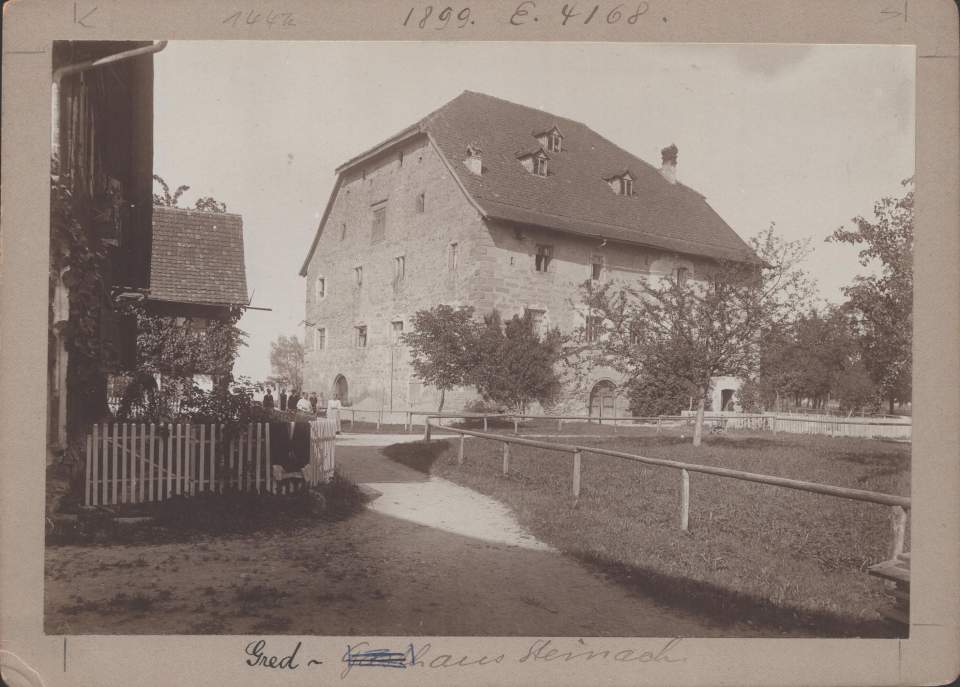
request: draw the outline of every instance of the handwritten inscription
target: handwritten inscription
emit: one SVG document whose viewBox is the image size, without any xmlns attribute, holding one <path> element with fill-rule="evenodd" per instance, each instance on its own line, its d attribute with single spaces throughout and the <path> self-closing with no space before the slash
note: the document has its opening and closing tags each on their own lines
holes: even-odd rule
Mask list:
<svg viewBox="0 0 960 687">
<path fill-rule="evenodd" d="M 565 3 L 558 9 L 555 5 L 546 10 L 538 6 L 537 0 L 521 0 L 508 16 L 488 18 L 491 24 L 507 24 L 518 27 L 543 21 L 557 26 L 601 24 L 614 25 L 622 22 L 631 25 L 637 24 L 650 10 L 650 3 L 646 0 L 635 3 L 598 3 L 579 6 L 575 3 Z M 426 4 L 411 6 L 400 23 L 404 27 L 417 30 L 463 29 L 478 22 L 478 18 L 469 6 L 445 6 Z"/>
<path fill-rule="evenodd" d="M 295 14 L 288 12 L 276 12 L 270 11 L 262 12 L 252 9 L 245 12 L 242 10 L 237 10 L 228 15 L 221 23 L 235 28 L 243 26 L 265 25 L 270 28 L 276 26 L 282 28 L 296 26 L 295 21 Z"/>
<path fill-rule="evenodd" d="M 348 644 L 341 657 L 342 669 L 339 678 L 346 679 L 354 668 L 401 669 L 415 668 L 434 669 L 449 669 L 481 667 L 493 664 L 515 663 L 531 665 L 546 663 L 579 663 L 611 661 L 622 664 L 646 664 L 650 663 L 669 664 L 687 662 L 687 657 L 679 655 L 678 647 L 682 639 L 674 638 L 659 646 L 639 648 L 609 649 L 601 645 L 590 645 L 583 638 L 574 642 L 570 640 L 540 639 L 534 641 L 524 652 L 509 656 L 503 653 L 491 656 L 441 652 L 428 643 L 418 646 L 412 643 L 404 650 L 376 647 L 367 642 Z M 304 666 L 310 668 L 324 663 L 318 658 L 304 659 L 300 657 L 302 642 L 298 640 L 290 653 L 276 653 L 268 648 L 265 640 L 261 639 L 248 643 L 244 650 L 246 665 L 250 667 L 283 671 L 295 671 Z"/>
</svg>

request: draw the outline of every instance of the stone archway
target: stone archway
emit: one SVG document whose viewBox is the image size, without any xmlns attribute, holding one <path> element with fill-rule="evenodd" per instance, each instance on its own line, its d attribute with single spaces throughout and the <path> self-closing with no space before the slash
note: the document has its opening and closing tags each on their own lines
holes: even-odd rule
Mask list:
<svg viewBox="0 0 960 687">
<path fill-rule="evenodd" d="M 600 419 L 606 417 L 615 417 L 616 413 L 615 409 L 616 387 L 610 380 L 601 380 L 594 385 L 590 393 L 589 404 L 589 413 L 590 417 Z"/>
<path fill-rule="evenodd" d="M 349 393 L 349 389 L 346 377 L 341 374 L 338 374 L 334 381 L 333 388 L 333 399 L 338 400 L 344 405 L 348 405 Z"/>
</svg>

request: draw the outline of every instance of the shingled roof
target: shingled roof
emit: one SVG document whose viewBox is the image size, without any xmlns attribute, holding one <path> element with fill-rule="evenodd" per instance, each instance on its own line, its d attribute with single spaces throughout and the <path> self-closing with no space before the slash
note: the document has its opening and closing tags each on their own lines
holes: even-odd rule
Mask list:
<svg viewBox="0 0 960 687">
<path fill-rule="evenodd" d="M 153 230 L 150 287 L 150 300 L 213 305 L 246 305 L 249 301 L 246 282 L 244 256 L 242 216 L 236 214 L 204 212 L 156 205 L 153 209 Z"/>
<path fill-rule="evenodd" d="M 752 250 L 708 204 L 704 196 L 684 184 L 668 182 L 655 167 L 608 140 L 580 122 L 476 92 L 466 91 L 397 135 L 342 164 L 337 170 L 339 174 L 385 151 L 413 135 L 427 135 L 436 146 L 476 207 L 486 218 L 549 228 L 559 231 L 707 257 L 754 262 L 758 260 Z M 518 152 L 538 149 L 536 134 L 551 131 L 555 126 L 563 135 L 561 151 L 549 153 L 549 173 L 545 177 L 529 173 L 517 159 Z M 634 179 L 632 197 L 615 194 L 606 180 L 627 169 Z M 463 163 L 470 144 L 478 144 L 482 152 L 483 174 L 472 174 Z M 319 231 L 300 273 L 304 274 L 319 237 Z"/>
</svg>

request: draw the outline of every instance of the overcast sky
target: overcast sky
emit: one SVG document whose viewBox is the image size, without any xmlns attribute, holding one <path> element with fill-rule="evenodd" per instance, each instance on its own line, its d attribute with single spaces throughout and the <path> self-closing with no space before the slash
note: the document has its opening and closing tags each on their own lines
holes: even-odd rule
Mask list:
<svg viewBox="0 0 960 687">
<path fill-rule="evenodd" d="M 900 181 L 914 174 L 914 48 L 910 46 L 772 46 L 555 43 L 357 43 L 205 41 L 171 43 L 156 56 L 155 170 L 172 186 L 191 185 L 180 204 L 189 207 L 199 195 L 212 195 L 244 218 L 247 278 L 254 305 L 273 308 L 272 312 L 248 311 L 239 324 L 250 335 L 234 373 L 262 379 L 269 375 L 269 342 L 280 334 L 302 336 L 305 287 L 299 271 L 342 162 L 412 123 L 465 90 L 479 91 L 578 120 L 656 166 L 661 148 L 673 142 L 679 147 L 679 179 L 706 196 L 709 203 L 745 240 L 773 222 L 786 239 L 812 238 L 815 251 L 807 265 L 826 300 L 840 301 L 840 289 L 860 271 L 854 248 L 823 243 L 826 236 L 858 214 L 869 214 L 880 196 L 902 193 Z"/>
</svg>

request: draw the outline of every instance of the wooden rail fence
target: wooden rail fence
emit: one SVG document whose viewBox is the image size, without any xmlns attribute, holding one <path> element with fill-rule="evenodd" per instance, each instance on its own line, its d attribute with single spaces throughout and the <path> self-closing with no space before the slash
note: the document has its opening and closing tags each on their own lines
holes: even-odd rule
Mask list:
<svg viewBox="0 0 960 687">
<path fill-rule="evenodd" d="M 190 496 L 205 492 L 223 492 L 227 490 L 273 492 L 277 490 L 271 458 L 270 423 L 252 423 L 233 437 L 227 437 L 224 424 L 160 423 L 105 423 L 93 426 L 86 441 L 84 504 L 90 506 L 160 501 L 179 495 Z M 331 477 L 335 466 L 335 424 L 331 421 L 321 419 L 311 423 L 310 458 L 308 464 L 296 474 L 307 484 L 313 486 Z"/>
<path fill-rule="evenodd" d="M 572 494 L 575 500 L 580 497 L 582 474 L 582 453 L 591 453 L 679 471 L 681 479 L 681 500 L 679 508 L 680 529 L 687 532 L 689 527 L 690 493 L 689 473 L 693 472 L 786 488 L 829 496 L 873 503 L 890 507 L 891 511 L 892 534 L 891 557 L 895 558 L 904 551 L 908 512 L 911 506 L 910 498 L 895 495 L 817 483 L 731 469 L 642 456 L 598 447 L 581 446 L 541 441 L 513 436 L 448 427 L 447 430 L 459 435 L 458 461 L 461 465 L 465 459 L 464 443 L 467 436 L 501 442 L 503 451 L 502 474 L 507 475 L 510 469 L 511 445 L 528 446 L 572 455 Z"/>
</svg>

